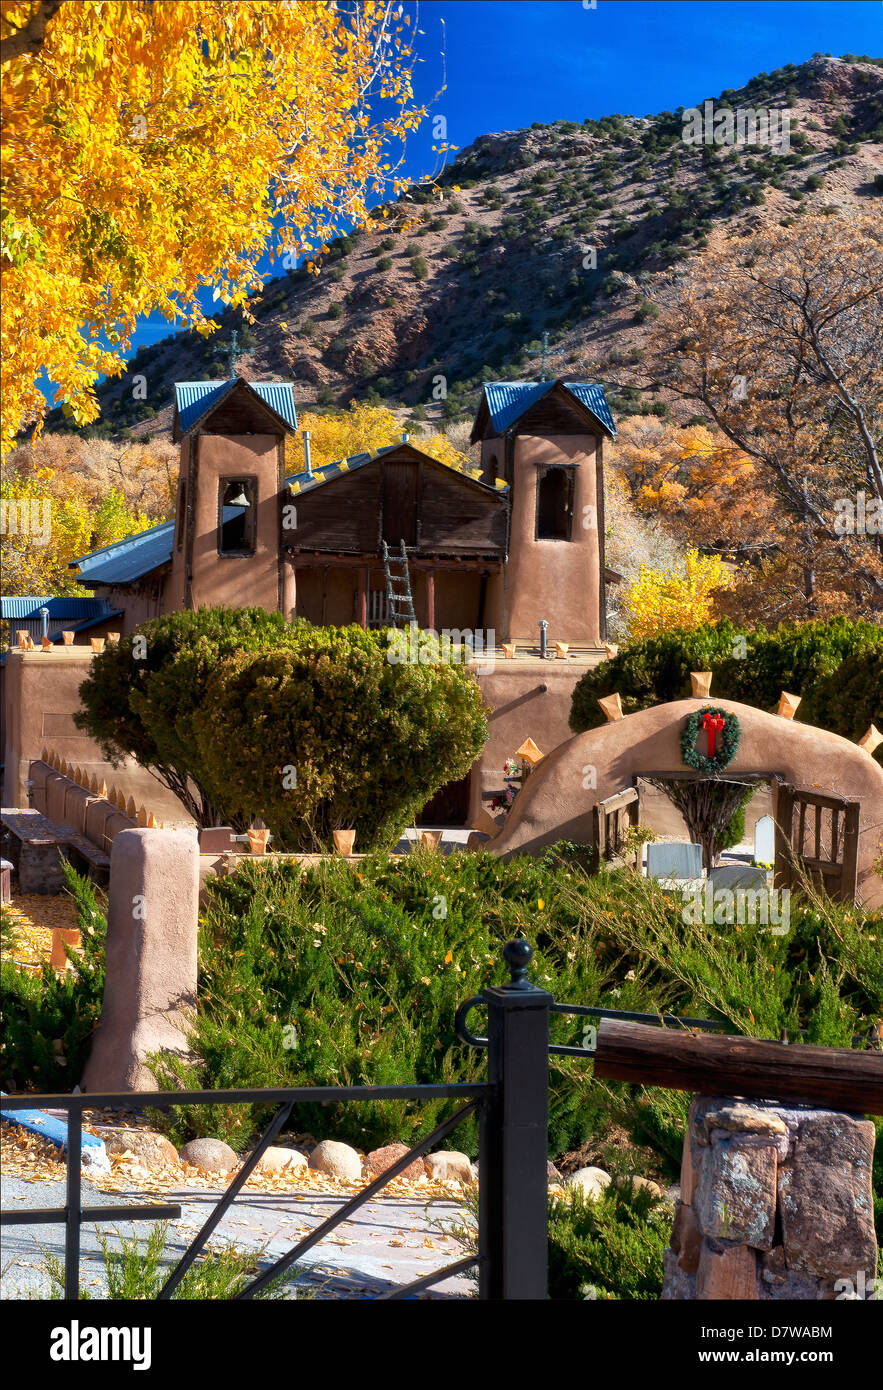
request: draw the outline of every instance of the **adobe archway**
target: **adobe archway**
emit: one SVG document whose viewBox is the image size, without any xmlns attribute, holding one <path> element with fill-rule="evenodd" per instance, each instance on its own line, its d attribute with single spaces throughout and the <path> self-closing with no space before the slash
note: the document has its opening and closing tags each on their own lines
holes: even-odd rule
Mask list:
<svg viewBox="0 0 883 1390">
<path fill-rule="evenodd" d="M 486 847 L 496 856 L 535 851 L 560 839 L 591 843 L 593 804 L 632 785 L 636 773 L 686 771 L 681 754 L 681 735 L 686 718 L 709 699 L 687 699 L 655 706 L 567 740 L 546 756 L 530 776 L 515 803 L 502 832 Z M 859 801 L 858 890 L 860 900 L 867 908 L 883 906 L 883 881 L 872 869 L 883 850 L 883 770 L 868 752 L 836 734 L 792 721 L 737 702 L 713 699 L 714 705 L 738 716 L 742 733 L 738 751 L 726 773 L 767 771 L 800 788 Z"/>
</svg>

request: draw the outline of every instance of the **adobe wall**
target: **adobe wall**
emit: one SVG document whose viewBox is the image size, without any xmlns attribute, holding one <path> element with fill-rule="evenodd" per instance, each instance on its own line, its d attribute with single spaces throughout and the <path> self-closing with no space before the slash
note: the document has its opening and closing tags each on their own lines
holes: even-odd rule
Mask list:
<svg viewBox="0 0 883 1390">
<path fill-rule="evenodd" d="M 161 615 L 165 610 L 162 595 L 162 585 L 157 583 L 144 588 L 106 587 L 96 586 L 95 592 L 109 601 L 113 608 L 123 609 L 123 616 L 98 627 L 87 629 L 82 638 L 88 648 L 90 637 L 106 635 L 105 628 L 119 632 L 122 637 L 129 636 L 138 625 Z"/>
<path fill-rule="evenodd" d="M 186 1033 L 196 1005 L 199 868 L 199 848 L 196 837 L 166 830 L 126 829 L 113 841 L 107 915 L 106 972 L 101 1015 L 81 1082 L 84 1091 L 154 1089 L 157 1081 L 148 1064 L 152 1054 L 167 1050 L 186 1055 Z"/>
<path fill-rule="evenodd" d="M 502 640 L 538 640 L 538 622 L 544 618 L 551 623 L 548 640 L 600 645 L 600 556 L 597 525 L 596 442 L 592 435 L 551 435 L 542 437 L 519 433 L 515 440 L 509 561 L 505 576 L 488 587 L 497 611 L 489 610 L 487 626 L 495 626 Z M 575 464 L 572 540 L 536 540 L 537 472 L 541 464 Z"/>
<path fill-rule="evenodd" d="M 100 795 L 92 794 L 69 777 L 58 772 L 48 763 L 38 760 L 30 764 L 29 772 L 32 785 L 31 806 L 57 825 L 71 826 L 102 852 L 108 852 L 116 834 L 125 829 L 137 828 L 137 821 L 119 810 L 118 806 Z"/>
<path fill-rule="evenodd" d="M 144 805 L 169 824 L 188 825 L 193 823 L 182 804 L 145 769 L 129 758 L 117 769 L 103 759 L 98 743 L 76 728 L 72 715 L 80 707 L 79 686 L 87 676 L 92 657 L 91 648 L 55 646 L 50 652 L 7 652 L 5 684 L 5 761 L 3 805 L 13 807 L 28 807 L 27 786 L 30 764 L 39 760 L 44 747 L 87 773 L 116 786 L 126 797 L 132 796 L 138 806 Z"/>
<path fill-rule="evenodd" d="M 586 844 L 592 841 L 592 805 L 631 785 L 636 773 L 685 771 L 680 744 L 684 720 L 709 699 L 687 699 L 652 707 L 569 739 L 551 752 L 530 775 L 501 832 L 488 846 L 499 857 L 518 852 L 534 852 L 560 838 Z M 867 752 L 834 733 L 788 720 L 737 702 L 713 699 L 714 705 L 738 716 L 741 728 L 740 745 L 727 773 L 769 771 L 800 788 L 861 801 L 858 855 L 858 890 L 861 902 L 869 908 L 883 906 L 883 879 L 873 873 L 873 864 L 883 852 L 883 769 Z M 655 830 L 651 815 L 645 823 Z"/>
<path fill-rule="evenodd" d="M 271 611 L 280 611 L 279 509 L 279 441 L 275 435 L 226 436 L 207 434 L 198 436 L 197 478 L 195 486 L 192 567 L 192 607 L 259 605 Z M 257 525 L 255 554 L 248 556 L 223 556 L 218 553 L 218 485 L 220 477 L 255 477 L 257 481 Z M 180 561 L 168 590 L 169 599 L 176 595 L 180 569 Z M 187 554 L 186 538 L 181 555 Z M 179 559 L 176 549 L 173 563 Z"/>
<path fill-rule="evenodd" d="M 601 650 L 596 656 L 549 660 L 519 656 L 512 660 L 496 658 L 493 672 L 475 671 L 484 701 L 490 707 L 488 739 L 472 771 L 469 822 L 474 821 L 488 798 L 503 789 L 503 766 L 527 738 L 531 737 L 543 753 L 548 753 L 573 736 L 568 723 L 574 686 L 584 673 L 605 659 Z"/>
</svg>

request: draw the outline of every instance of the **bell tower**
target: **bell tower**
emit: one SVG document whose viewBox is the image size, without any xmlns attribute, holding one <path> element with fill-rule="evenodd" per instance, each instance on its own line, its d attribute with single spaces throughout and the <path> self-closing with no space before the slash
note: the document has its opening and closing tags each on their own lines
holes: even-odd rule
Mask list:
<svg viewBox="0 0 883 1390">
<path fill-rule="evenodd" d="M 290 383 L 249 383 L 239 376 L 223 382 L 178 383 L 175 388 L 174 437 L 181 441 L 181 461 L 170 574 L 164 597 L 164 609 L 254 605 L 291 614 L 294 609 L 293 573 L 283 560 L 280 544 L 280 499 L 284 483 L 284 436 L 296 429 L 296 415 Z"/>
<path fill-rule="evenodd" d="M 540 620 L 548 622 L 548 640 L 597 647 L 606 639 L 603 485 L 603 442 L 616 434 L 602 386 L 559 381 L 487 383 L 471 437 L 481 441 L 482 478 L 488 483 L 502 477 L 509 485 L 510 504 L 508 558 L 503 572 L 492 577 L 488 591 L 489 609 L 503 640 L 537 644 Z"/>
</svg>

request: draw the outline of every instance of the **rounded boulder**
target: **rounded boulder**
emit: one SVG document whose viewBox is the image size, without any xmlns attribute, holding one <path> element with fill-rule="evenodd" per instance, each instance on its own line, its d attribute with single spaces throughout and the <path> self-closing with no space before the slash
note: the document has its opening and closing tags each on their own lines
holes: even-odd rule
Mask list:
<svg viewBox="0 0 883 1390">
<path fill-rule="evenodd" d="M 326 1140 L 319 1143 L 309 1156 L 309 1168 L 330 1176 L 351 1179 L 360 1179 L 362 1172 L 362 1161 L 357 1151 L 347 1144 L 338 1141 Z"/>
<path fill-rule="evenodd" d="M 594 1200 L 611 1184 L 611 1175 L 597 1167 L 585 1167 L 570 1175 L 566 1180 L 567 1187 L 573 1189 L 579 1189 L 585 1196 Z"/>
<path fill-rule="evenodd" d="M 261 1157 L 254 1171 L 261 1174 L 274 1174 L 308 1166 L 308 1161 L 305 1155 L 298 1150 L 282 1147 L 270 1146 Z"/>
<path fill-rule="evenodd" d="M 371 1152 L 367 1155 L 366 1162 L 367 1171 L 372 1177 L 376 1177 L 390 1168 L 393 1164 L 406 1155 L 409 1151 L 408 1147 L 401 1143 L 394 1143 L 382 1147 Z M 397 1177 L 412 1180 L 425 1176 L 424 1162 L 422 1158 L 416 1158 Z"/>
<path fill-rule="evenodd" d="M 435 1181 L 456 1181 L 465 1186 L 471 1185 L 476 1181 L 470 1160 L 465 1154 L 454 1151 L 445 1151 L 427 1155 L 424 1161 L 428 1176 Z"/>
<path fill-rule="evenodd" d="M 179 1153 L 180 1160 L 195 1167 L 204 1173 L 212 1174 L 217 1173 L 226 1174 L 233 1170 L 239 1163 L 238 1155 L 223 1141 L 213 1138 L 199 1138 L 186 1143 Z"/>
<path fill-rule="evenodd" d="M 118 1156 L 130 1152 L 148 1168 L 155 1169 L 178 1164 L 178 1152 L 165 1136 L 146 1129 L 121 1129 L 112 1131 L 103 1135 L 106 1152 L 112 1156 Z"/>
</svg>

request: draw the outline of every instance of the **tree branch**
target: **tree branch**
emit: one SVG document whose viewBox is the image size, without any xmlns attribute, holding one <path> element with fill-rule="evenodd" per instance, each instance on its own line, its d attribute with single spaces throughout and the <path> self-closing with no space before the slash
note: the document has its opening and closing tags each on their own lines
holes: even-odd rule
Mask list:
<svg viewBox="0 0 883 1390">
<path fill-rule="evenodd" d="M 46 27 L 61 7 L 65 0 L 39 0 L 38 6 L 25 25 L 0 40 L 0 65 L 5 65 L 26 53 L 33 55 L 40 50 L 44 42 Z"/>
</svg>

